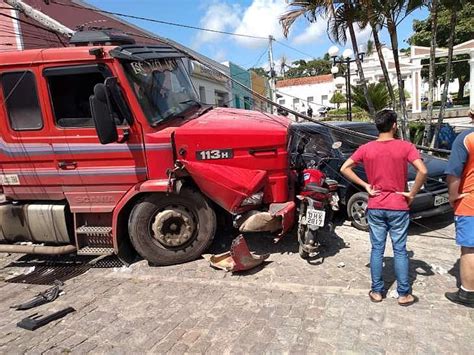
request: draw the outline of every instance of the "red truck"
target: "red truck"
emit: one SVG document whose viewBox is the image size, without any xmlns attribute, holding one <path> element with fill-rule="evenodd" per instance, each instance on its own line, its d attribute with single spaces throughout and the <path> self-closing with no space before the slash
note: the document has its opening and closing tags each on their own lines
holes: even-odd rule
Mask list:
<svg viewBox="0 0 474 355">
<path fill-rule="evenodd" d="M 98 255 L 115 253 L 124 259 L 134 250 L 155 265 L 166 265 L 184 262 L 197 258 L 212 242 L 216 229 L 216 213 L 225 213 L 233 217 L 233 224 L 242 231 L 270 231 L 282 235 L 293 226 L 295 218 L 295 181 L 289 167 L 289 120 L 283 117 L 252 111 L 201 106 L 182 62 L 183 53 L 168 45 L 138 45 L 125 36 L 90 32 L 80 32 L 70 41 L 77 46 L 57 49 L 43 49 L 0 53 L 0 180 L 5 200 L 0 206 L 0 252 L 59 254 L 72 253 Z"/>
</svg>

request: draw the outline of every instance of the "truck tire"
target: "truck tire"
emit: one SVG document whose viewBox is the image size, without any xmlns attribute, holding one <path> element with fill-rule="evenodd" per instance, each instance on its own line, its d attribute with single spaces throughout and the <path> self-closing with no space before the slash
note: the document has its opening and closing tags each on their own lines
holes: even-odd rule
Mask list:
<svg viewBox="0 0 474 355">
<path fill-rule="evenodd" d="M 351 196 L 347 204 L 347 214 L 350 220 L 351 220 L 352 226 L 359 230 L 365 231 L 369 230 L 368 224 L 366 216 L 366 211 L 368 203 L 368 194 L 365 192 L 358 192 Z"/>
<path fill-rule="evenodd" d="M 130 215 L 128 228 L 131 242 L 138 253 L 153 265 L 170 265 L 187 262 L 198 258 L 210 245 L 214 237 L 216 229 L 216 215 L 203 195 L 195 190 L 184 188 L 179 195 L 172 195 L 158 194 L 145 196 L 133 209 Z"/>
</svg>

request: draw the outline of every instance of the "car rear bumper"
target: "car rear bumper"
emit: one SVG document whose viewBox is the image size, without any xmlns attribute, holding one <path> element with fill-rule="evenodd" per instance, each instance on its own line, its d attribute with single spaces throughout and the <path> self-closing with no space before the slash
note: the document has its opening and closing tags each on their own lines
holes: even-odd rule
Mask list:
<svg viewBox="0 0 474 355">
<path fill-rule="evenodd" d="M 412 219 L 424 218 L 451 212 L 453 210 L 449 203 L 446 203 L 435 207 L 434 201 L 436 196 L 443 195 L 447 194 L 448 190 L 446 189 L 436 191 L 432 192 L 427 192 L 421 193 L 416 196 L 410 209 L 410 214 Z"/>
</svg>

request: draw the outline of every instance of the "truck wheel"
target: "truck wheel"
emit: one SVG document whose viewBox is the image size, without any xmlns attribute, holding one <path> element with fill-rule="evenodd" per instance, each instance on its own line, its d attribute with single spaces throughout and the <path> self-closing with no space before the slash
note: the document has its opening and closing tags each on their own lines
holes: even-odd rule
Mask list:
<svg viewBox="0 0 474 355">
<path fill-rule="evenodd" d="M 351 196 L 347 204 L 347 212 L 348 216 L 351 221 L 352 225 L 357 229 L 364 231 L 368 231 L 369 229 L 367 220 L 366 216 L 366 212 L 368 203 L 368 194 L 364 192 L 359 192 Z"/>
<path fill-rule="evenodd" d="M 207 249 L 213 240 L 216 229 L 216 216 L 214 211 L 200 192 L 185 188 L 181 190 L 180 195 L 149 195 L 142 199 L 133 209 L 130 215 L 128 229 L 132 244 L 140 255 L 154 265 L 169 265 L 181 263 L 196 259 Z"/>
</svg>

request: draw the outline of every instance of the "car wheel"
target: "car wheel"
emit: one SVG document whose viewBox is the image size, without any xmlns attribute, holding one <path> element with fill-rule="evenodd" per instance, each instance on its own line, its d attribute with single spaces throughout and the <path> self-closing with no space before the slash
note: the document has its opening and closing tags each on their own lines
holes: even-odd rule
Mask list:
<svg viewBox="0 0 474 355">
<path fill-rule="evenodd" d="M 351 221 L 352 225 L 357 229 L 364 231 L 369 231 L 366 212 L 368 203 L 368 194 L 364 192 L 360 192 L 351 196 L 347 204 L 347 212 L 348 216 Z"/>
<path fill-rule="evenodd" d="M 216 229 L 216 214 L 202 194 L 192 189 L 182 189 L 179 195 L 152 194 L 147 196 L 137 203 L 130 215 L 128 228 L 131 242 L 140 255 L 154 265 L 169 265 L 181 263 L 193 260 L 199 257 L 212 242 Z"/>
</svg>

